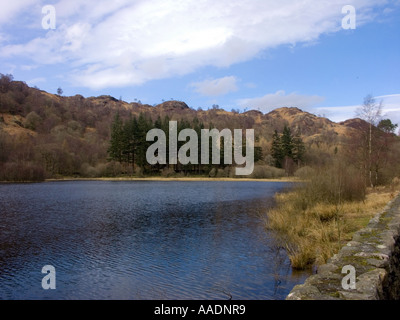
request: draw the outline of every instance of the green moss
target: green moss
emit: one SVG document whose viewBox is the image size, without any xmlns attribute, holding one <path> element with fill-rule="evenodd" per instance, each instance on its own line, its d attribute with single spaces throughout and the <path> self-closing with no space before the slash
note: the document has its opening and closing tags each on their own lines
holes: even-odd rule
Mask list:
<svg viewBox="0 0 400 320">
<path fill-rule="evenodd" d="M 339 292 L 332 292 L 328 294 L 331 295 L 329 296 L 336 298 L 341 298 L 341 296 Z"/>
<path fill-rule="evenodd" d="M 353 256 L 355 255 L 351 256 L 345 256 L 341 258 L 341 262 L 342 261 L 347 265 L 352 265 L 355 267 L 359 266 L 363 266 L 364 267 L 369 265 L 369 263 L 367 261 L 368 258 L 366 257 Z"/>
<path fill-rule="evenodd" d="M 388 217 L 384 216 L 385 217 L 381 217 L 380 222 L 381 223 L 385 226 L 385 229 L 388 229 L 388 226 L 392 219 L 392 217 Z M 385 214 L 386 216 L 386 211 Z"/>
</svg>

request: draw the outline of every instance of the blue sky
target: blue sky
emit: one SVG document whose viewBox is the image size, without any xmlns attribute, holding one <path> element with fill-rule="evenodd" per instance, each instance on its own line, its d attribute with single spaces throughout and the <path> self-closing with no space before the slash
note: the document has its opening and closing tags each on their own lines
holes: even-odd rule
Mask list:
<svg viewBox="0 0 400 320">
<path fill-rule="evenodd" d="M 385 116 L 400 124 L 400 0 L 394 0 L 306 0 L 302 1 L 244 0 L 61 0 L 57 1 L 25 0 L 8 1 L 0 0 L 0 73 L 12 73 L 15 79 L 24 81 L 29 85 L 54 93 L 60 86 L 66 96 L 80 94 L 87 97 L 107 94 L 131 102 L 136 100 L 153 105 L 172 99 L 185 101 L 190 107 L 207 109 L 216 104 L 229 111 L 233 109 L 246 110 L 256 109 L 266 113 L 277 107 L 292 106 L 339 121 L 355 117 L 355 111 L 368 93 L 374 95 L 378 101 L 383 101 Z M 356 29 L 342 29 L 342 21 L 346 14 L 341 11 L 346 4 L 356 9 Z M 42 11 L 45 4 L 54 6 L 55 29 L 46 29 L 41 22 L 50 22 L 47 10 Z"/>
</svg>

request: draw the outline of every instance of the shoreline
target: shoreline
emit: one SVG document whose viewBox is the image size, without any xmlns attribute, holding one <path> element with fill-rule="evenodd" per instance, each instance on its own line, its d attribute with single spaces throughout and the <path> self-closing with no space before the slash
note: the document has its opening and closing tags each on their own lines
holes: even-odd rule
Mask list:
<svg viewBox="0 0 400 320">
<path fill-rule="evenodd" d="M 293 177 L 289 177 L 272 179 L 263 179 L 241 178 L 221 178 L 199 177 L 182 177 L 178 178 L 170 177 L 141 177 L 143 178 L 135 177 L 125 177 L 105 178 L 107 177 L 99 178 L 83 178 L 66 177 L 60 178 L 47 179 L 42 182 L 49 182 L 72 181 L 117 181 L 156 181 L 167 182 L 171 181 L 194 182 L 202 182 L 200 181 L 209 182 L 213 181 L 218 182 L 247 182 L 251 181 L 266 182 L 301 182 L 301 180 Z M 8 182 L 11 183 L 19 183 L 17 182 Z"/>
</svg>

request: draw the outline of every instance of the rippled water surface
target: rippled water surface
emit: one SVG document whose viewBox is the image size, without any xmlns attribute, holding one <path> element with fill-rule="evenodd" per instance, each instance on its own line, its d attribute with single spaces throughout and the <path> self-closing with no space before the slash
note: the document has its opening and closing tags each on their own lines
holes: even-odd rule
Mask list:
<svg viewBox="0 0 400 320">
<path fill-rule="evenodd" d="M 265 231 L 261 217 L 272 204 L 273 194 L 287 187 L 286 183 L 270 182 L 163 182 L 150 181 L 118 182 L 87 181 L 83 182 L 56 182 L 36 184 L 0 184 L 0 299 L 226 299 L 230 297 L 234 299 L 283 299 L 295 284 L 303 282 L 306 275 L 293 275 L 285 252 L 277 249 L 271 236 Z M 44 290 L 41 285 L 44 275 L 41 271 L 44 265 L 53 265 L 56 270 L 56 290 Z"/>
</svg>

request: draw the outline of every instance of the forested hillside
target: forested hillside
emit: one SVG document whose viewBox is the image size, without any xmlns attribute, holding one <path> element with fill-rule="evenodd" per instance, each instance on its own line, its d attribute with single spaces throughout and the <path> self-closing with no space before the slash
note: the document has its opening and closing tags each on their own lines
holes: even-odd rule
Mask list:
<svg viewBox="0 0 400 320">
<path fill-rule="evenodd" d="M 112 130 L 117 117 L 122 127 L 135 124 L 139 127 L 147 122 L 143 130 L 174 120 L 179 122 L 180 127 L 230 129 L 254 129 L 256 144 L 256 167 L 253 174 L 253 178 L 271 178 L 295 173 L 299 168 L 328 165 L 333 158 L 339 155 L 358 158 L 351 161 L 361 167 L 366 165 L 362 161 L 364 128 L 369 128 L 368 123 L 360 119 L 345 122 L 339 124 L 303 111 L 297 108 L 281 108 L 266 114 L 254 110 L 242 113 L 236 111 L 228 112 L 215 106 L 208 110 L 194 110 L 182 101 L 168 101 L 158 105 L 145 105 L 137 102 L 129 103 L 107 96 L 85 98 L 80 95 L 69 97 L 51 94 L 28 86 L 22 81 L 13 81 L 12 75 L 0 75 L 0 181 L 40 181 L 47 178 L 76 177 L 108 177 L 132 175 L 141 176 L 149 174 L 167 176 L 182 175 L 233 176 L 230 167 L 213 165 L 204 167 L 182 168 L 171 166 L 149 168 L 140 158 L 118 159 L 112 152 Z M 393 170 L 398 167 L 399 139 L 390 131 L 379 129 L 374 126 L 380 136 L 374 135 L 380 142 L 379 156 L 375 156 L 374 165 L 378 180 L 385 179 L 392 174 L 385 171 L 390 162 Z M 295 148 L 291 143 L 301 143 L 299 148 L 287 151 L 288 144 L 279 146 L 286 150 L 284 154 L 277 154 L 277 141 L 289 133 L 289 148 Z M 138 139 L 136 147 L 143 147 Z M 350 144 L 352 152 L 348 154 Z M 354 151 L 360 149 L 360 154 Z"/>
</svg>

